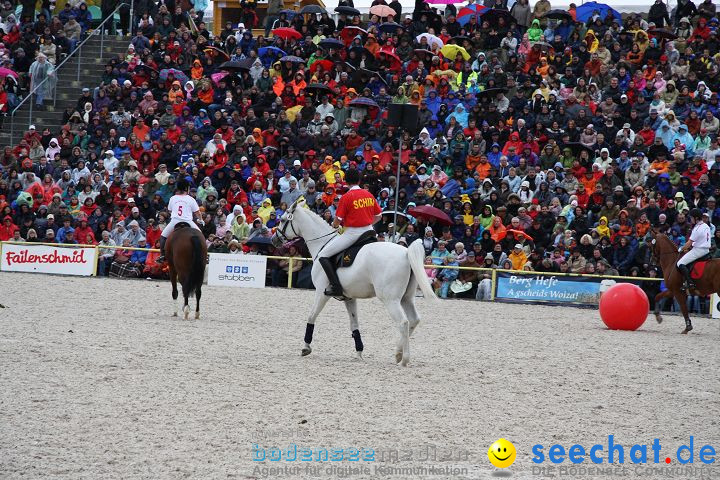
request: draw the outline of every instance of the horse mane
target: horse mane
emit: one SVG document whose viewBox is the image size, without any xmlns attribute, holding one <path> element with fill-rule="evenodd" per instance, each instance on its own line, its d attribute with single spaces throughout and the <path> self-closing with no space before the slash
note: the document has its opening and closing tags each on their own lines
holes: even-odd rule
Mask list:
<svg viewBox="0 0 720 480">
<path fill-rule="evenodd" d="M 332 228 L 324 219 L 314 212 L 305 206 L 304 200 L 303 202 L 298 202 L 297 207 L 301 207 L 295 211 L 301 210 L 308 214 L 307 217 L 318 227 L 323 229 L 322 234 L 329 232 Z"/>
<path fill-rule="evenodd" d="M 661 233 L 658 233 L 655 238 L 656 242 L 659 246 L 665 243 L 667 247 L 672 247 L 672 251 L 677 251 L 677 248 L 673 241 L 665 234 Z"/>
</svg>

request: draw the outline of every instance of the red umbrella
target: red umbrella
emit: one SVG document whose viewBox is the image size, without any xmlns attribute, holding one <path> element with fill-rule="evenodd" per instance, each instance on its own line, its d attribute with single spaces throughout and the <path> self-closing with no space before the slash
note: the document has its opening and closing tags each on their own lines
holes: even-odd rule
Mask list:
<svg viewBox="0 0 720 480">
<path fill-rule="evenodd" d="M 322 66 L 324 71 L 329 71 L 333 68 L 334 64 L 332 61 L 328 60 L 317 60 L 311 65 L 310 70 L 311 73 L 315 73 L 320 65 L 321 66 Z"/>
<path fill-rule="evenodd" d="M 419 218 L 434 219 L 440 223 L 447 225 L 451 225 L 454 223 L 447 214 L 441 210 L 437 208 L 427 205 L 421 205 L 423 206 L 414 207 L 409 210 L 408 213 L 413 216 Z"/>
<path fill-rule="evenodd" d="M 402 68 L 402 62 L 398 56 L 392 53 L 384 51 L 379 51 L 378 56 L 380 59 L 382 55 L 386 61 L 389 62 L 388 67 L 389 70 L 395 70 L 400 71 Z"/>
<path fill-rule="evenodd" d="M 367 31 L 359 27 L 353 26 L 347 26 L 342 29 L 340 33 L 340 38 L 342 39 L 346 46 L 350 45 L 355 37 L 358 35 L 362 36 L 367 35 Z"/>
<path fill-rule="evenodd" d="M 286 27 L 280 27 L 272 30 L 273 35 L 285 39 L 292 39 L 290 38 L 298 39 L 302 38 L 302 34 L 296 30 L 292 28 Z"/>
</svg>

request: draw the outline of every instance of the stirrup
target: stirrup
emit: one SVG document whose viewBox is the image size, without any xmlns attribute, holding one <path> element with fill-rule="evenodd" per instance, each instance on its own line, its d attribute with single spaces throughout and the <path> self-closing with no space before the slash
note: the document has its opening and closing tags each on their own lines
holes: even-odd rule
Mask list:
<svg viewBox="0 0 720 480">
<path fill-rule="evenodd" d="M 156 260 L 156 263 L 164 263 L 166 260 L 164 255 L 160 255 Z"/>
</svg>

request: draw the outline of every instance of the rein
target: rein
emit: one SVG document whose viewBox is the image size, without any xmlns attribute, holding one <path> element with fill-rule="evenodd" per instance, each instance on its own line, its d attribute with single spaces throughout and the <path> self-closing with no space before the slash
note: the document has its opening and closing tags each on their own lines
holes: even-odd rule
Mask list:
<svg viewBox="0 0 720 480">
<path fill-rule="evenodd" d="M 284 225 L 277 231 L 282 237 L 286 242 L 292 240 L 287 237 L 286 232 L 287 227 L 290 227 L 295 238 L 300 238 L 300 236 L 294 228 L 292 223 L 293 217 L 284 221 Z M 317 255 L 313 259 L 314 262 L 321 252 L 327 245 L 337 233 L 337 231 L 333 230 L 332 231 L 320 236 L 316 237 L 312 239 L 304 239 L 306 244 L 331 236 L 319 249 Z"/>
</svg>

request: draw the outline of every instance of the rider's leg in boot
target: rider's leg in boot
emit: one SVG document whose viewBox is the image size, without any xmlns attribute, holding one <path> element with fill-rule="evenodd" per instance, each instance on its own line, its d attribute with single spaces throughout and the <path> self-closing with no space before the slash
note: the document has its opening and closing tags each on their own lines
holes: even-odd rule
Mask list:
<svg viewBox="0 0 720 480">
<path fill-rule="evenodd" d="M 690 277 L 690 272 L 688 268 L 688 266 L 683 264 L 684 265 L 678 265 L 678 268 L 683 275 L 684 279 L 683 288 L 684 290 L 689 291 L 690 287 L 691 287 L 692 281 Z"/>
<path fill-rule="evenodd" d="M 159 244 L 160 255 L 156 260 L 157 263 L 163 263 L 165 260 L 165 249 L 164 249 L 166 241 L 166 238 L 161 236 L 160 239 L 160 246 Z"/>
<path fill-rule="evenodd" d="M 329 282 L 328 288 L 324 291 L 325 295 L 334 297 L 343 296 L 343 290 L 338 277 L 331 258 L 321 257 L 319 261 L 328 278 Z"/>
</svg>

